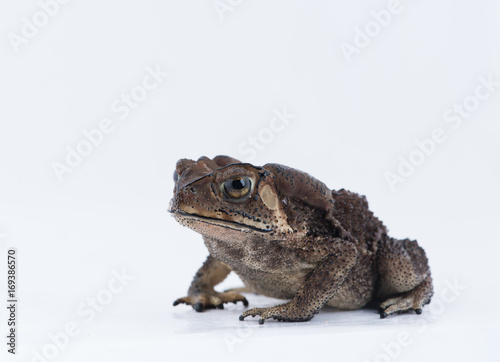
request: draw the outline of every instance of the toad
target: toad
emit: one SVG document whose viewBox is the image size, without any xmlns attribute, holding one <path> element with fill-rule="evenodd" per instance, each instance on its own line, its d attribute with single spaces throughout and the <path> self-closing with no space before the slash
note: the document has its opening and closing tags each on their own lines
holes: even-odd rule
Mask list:
<svg viewBox="0 0 500 362">
<path fill-rule="evenodd" d="M 240 321 L 249 316 L 259 316 L 259 323 L 263 324 L 266 319 L 273 318 L 279 321 L 308 321 L 325 306 L 347 310 L 359 309 L 368 305 L 378 305 L 381 319 L 398 312 L 412 311 L 421 315 L 423 306 L 429 303 L 433 292 L 432 280 L 426 254 L 416 241 L 407 239 L 401 240 L 390 237 L 384 224 L 370 211 L 365 197 L 343 189 L 333 192 L 323 183 L 306 173 L 280 164 L 267 164 L 261 167 L 242 162 L 227 156 L 218 156 L 212 159 L 203 156 L 197 160 L 181 159 L 177 163 L 174 175 L 175 187 L 169 210 L 179 223 L 201 234 L 210 255 L 195 275 L 186 296 L 175 300 L 174 305 L 185 303 L 199 312 L 212 308 L 223 308 L 224 303 L 241 302 L 247 307 L 248 301 L 241 293 L 250 292 L 290 301 L 275 306 L 248 309 L 240 317 Z M 244 283 L 245 287 L 221 292 L 214 289 L 233 270 Z"/>
</svg>

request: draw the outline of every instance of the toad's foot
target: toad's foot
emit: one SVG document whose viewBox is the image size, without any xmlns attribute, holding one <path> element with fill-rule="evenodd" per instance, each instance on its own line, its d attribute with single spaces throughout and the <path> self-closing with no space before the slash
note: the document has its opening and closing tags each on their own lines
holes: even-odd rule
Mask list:
<svg viewBox="0 0 500 362">
<path fill-rule="evenodd" d="M 397 312 L 403 312 L 413 310 L 418 314 L 422 314 L 422 309 L 424 305 L 429 304 L 433 293 L 432 282 L 430 276 L 414 289 L 399 296 L 388 299 L 381 304 L 379 310 L 380 318 L 384 318 Z"/>
<path fill-rule="evenodd" d="M 315 313 L 299 308 L 292 301 L 290 302 L 272 307 L 260 308 L 253 308 L 246 311 L 239 317 L 240 321 L 243 321 L 245 317 L 250 316 L 255 317 L 256 315 L 260 315 L 259 324 L 264 324 L 265 319 L 271 318 L 275 319 L 279 321 L 287 321 L 292 322 L 307 321 L 312 319 Z"/>
<path fill-rule="evenodd" d="M 215 291 L 206 292 L 204 291 L 202 292 L 198 292 L 186 297 L 179 298 L 172 304 L 175 306 L 182 303 L 190 305 L 198 312 L 202 312 L 207 309 L 214 309 L 212 308 L 224 309 L 223 304 L 231 302 L 235 304 L 240 301 L 245 305 L 243 306 L 248 306 L 248 302 L 246 298 L 239 293 L 231 292 L 224 292 L 220 293 Z"/>
</svg>

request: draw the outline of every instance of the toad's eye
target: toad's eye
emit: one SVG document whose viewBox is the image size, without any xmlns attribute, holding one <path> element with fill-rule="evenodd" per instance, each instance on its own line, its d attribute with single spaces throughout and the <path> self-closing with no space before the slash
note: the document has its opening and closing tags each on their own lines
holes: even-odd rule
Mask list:
<svg viewBox="0 0 500 362">
<path fill-rule="evenodd" d="M 232 199 L 239 199 L 244 197 L 248 195 L 251 189 L 251 182 L 250 178 L 246 177 L 236 177 L 228 180 L 223 183 L 223 190 L 225 195 Z"/>
</svg>

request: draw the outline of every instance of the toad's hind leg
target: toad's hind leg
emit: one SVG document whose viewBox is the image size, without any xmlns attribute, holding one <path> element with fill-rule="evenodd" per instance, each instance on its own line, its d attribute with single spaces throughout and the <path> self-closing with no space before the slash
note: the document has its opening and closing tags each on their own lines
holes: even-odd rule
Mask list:
<svg viewBox="0 0 500 362">
<path fill-rule="evenodd" d="M 414 310 L 417 314 L 421 314 L 423 306 L 429 303 L 433 292 L 431 275 L 429 275 L 424 281 L 415 288 L 407 292 L 395 297 L 386 300 L 380 304 L 380 317 L 384 318 L 391 314 L 410 310 Z"/>
<path fill-rule="evenodd" d="M 417 314 L 421 314 L 423 306 L 429 303 L 433 293 L 432 280 L 427 258 L 423 249 L 419 247 L 416 241 L 404 240 L 388 239 L 381 243 L 377 255 L 377 265 L 379 274 L 379 278 L 377 292 L 377 299 L 381 301 L 379 313 L 382 319 L 393 313 L 414 310 Z"/>
</svg>

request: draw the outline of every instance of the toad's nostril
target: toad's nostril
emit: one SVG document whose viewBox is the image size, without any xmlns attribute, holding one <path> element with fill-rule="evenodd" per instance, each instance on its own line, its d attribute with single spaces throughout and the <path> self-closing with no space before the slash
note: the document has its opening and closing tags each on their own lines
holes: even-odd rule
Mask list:
<svg viewBox="0 0 500 362">
<path fill-rule="evenodd" d="M 198 192 L 196 188 L 194 187 L 186 187 L 182 189 L 179 196 L 181 197 L 181 200 L 186 201 L 191 198 L 198 194 Z"/>
</svg>

